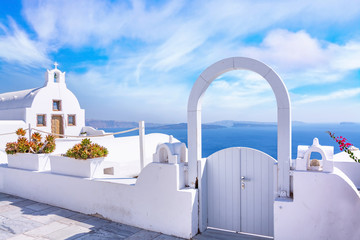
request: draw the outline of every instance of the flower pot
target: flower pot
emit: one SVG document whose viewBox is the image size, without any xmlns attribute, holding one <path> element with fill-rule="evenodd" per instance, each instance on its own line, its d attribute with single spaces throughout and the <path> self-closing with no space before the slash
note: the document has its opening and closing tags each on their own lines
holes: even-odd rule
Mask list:
<svg viewBox="0 0 360 240">
<path fill-rule="evenodd" d="M 80 177 L 87 178 L 91 178 L 102 177 L 104 173 L 104 169 L 102 163 L 105 158 L 97 158 L 89 159 L 85 160 L 72 158 L 56 155 L 51 155 L 50 158 L 51 168 L 51 172 L 53 173 L 67 175 Z"/>
<path fill-rule="evenodd" d="M 311 166 L 310 165 L 309 170 L 314 171 L 321 171 L 321 169 L 322 171 L 321 166 Z"/>
<path fill-rule="evenodd" d="M 46 171 L 50 170 L 50 167 L 49 154 L 42 154 L 22 153 L 19 153 L 15 154 L 8 154 L 8 167 L 15 168 L 30 170 L 35 171 Z"/>
</svg>

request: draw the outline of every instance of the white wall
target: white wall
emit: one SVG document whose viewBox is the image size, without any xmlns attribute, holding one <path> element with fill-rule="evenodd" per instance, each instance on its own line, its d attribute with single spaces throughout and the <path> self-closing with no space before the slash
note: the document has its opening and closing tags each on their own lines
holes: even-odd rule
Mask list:
<svg viewBox="0 0 360 240">
<path fill-rule="evenodd" d="M 106 147 L 110 151 L 106 161 L 111 161 L 117 163 L 118 170 L 117 174 L 123 177 L 133 177 L 138 175 L 140 171 L 140 155 L 139 136 L 132 136 L 128 137 L 111 138 L 107 137 L 97 137 L 91 138 L 91 142 L 92 141 Z M 161 143 L 169 142 L 169 135 L 158 133 L 154 133 L 150 134 L 146 134 L 144 139 L 145 143 L 145 152 L 144 167 L 152 161 L 153 154 L 157 151 L 156 150 L 157 145 Z M 56 139 L 56 149 L 54 154 L 63 154 L 70 148 L 81 141 L 81 137 L 76 139 Z M 173 142 L 178 142 L 178 140 L 173 137 Z"/>
<path fill-rule="evenodd" d="M 140 172 L 140 155 L 139 136 L 135 136 L 114 138 L 112 136 L 108 137 L 95 137 L 90 140 L 105 147 L 110 151 L 106 161 L 110 161 L 116 163 L 117 171 L 117 175 L 124 177 L 131 177 L 138 176 Z M 156 151 L 157 145 L 162 143 L 169 142 L 170 136 L 162 133 L 153 133 L 144 136 L 145 145 L 144 166 L 152 162 L 153 155 Z M 71 148 L 76 144 L 81 142 L 82 138 L 58 138 L 56 141 L 56 148 L 53 154 L 65 154 L 67 150 Z M 4 121 L 0 121 L 0 133 L 15 132 L 20 127 L 25 128 L 29 127 L 22 121 L 7 121 L 7 125 Z M 7 157 L 3 150 L 4 150 L 7 142 L 16 141 L 17 137 L 15 133 L 12 135 L 0 136 L 0 162 L 7 162 Z M 177 139 L 173 138 L 172 142 L 179 142 Z"/>
<path fill-rule="evenodd" d="M 22 128 L 26 129 L 28 127 L 25 123 L 24 121 L 6 121 L 0 120 L 0 159 L 0 163 L 7 162 L 7 156 L 5 152 L 4 152 L 6 145 L 6 143 L 16 141 L 18 137 L 15 133 L 18 128 Z M 10 135 L 1 135 L 6 133 L 14 133 Z"/>
<path fill-rule="evenodd" d="M 334 166 L 338 168 L 348 176 L 358 189 L 360 188 L 360 163 L 355 162 L 354 160 L 350 158 L 348 154 L 345 152 L 341 152 L 335 155 L 334 156 Z M 354 155 L 359 158 L 360 158 L 360 150 L 355 150 L 357 151 L 353 151 Z"/>
<path fill-rule="evenodd" d="M 3 120 L 25 120 L 26 113 L 26 109 L 24 108 L 19 108 L 17 109 L 8 109 L 0 110 L 0 119 Z"/>
<path fill-rule="evenodd" d="M 32 104 L 32 107 L 26 109 L 26 118 L 27 122 L 31 124 L 32 127 L 47 132 L 51 132 L 51 121 L 52 115 L 62 115 L 63 121 L 64 133 L 67 135 L 79 135 L 82 129 L 85 125 L 85 111 L 81 109 L 78 101 L 74 94 L 69 90 L 67 89 L 65 84 L 55 83 L 41 89 L 37 94 Z M 46 127 L 40 127 L 36 126 L 37 121 L 36 114 L 46 114 Z M 68 114 L 76 114 L 76 126 L 68 126 Z M 60 111 L 53 111 L 53 100 L 61 100 L 62 110 Z"/>
<path fill-rule="evenodd" d="M 16 195 L 36 201 L 53 205 L 88 214 L 99 214 L 111 220 L 138 227 L 184 238 L 189 238 L 193 236 L 197 233 L 197 226 L 198 222 L 197 217 L 198 210 L 197 205 L 197 189 L 180 189 L 179 187 L 183 178 L 181 165 L 173 165 L 156 163 L 152 163 L 143 169 L 137 181 L 135 186 L 59 175 L 15 169 L 0 166 L 0 192 Z"/>
<path fill-rule="evenodd" d="M 65 78 L 65 73 L 57 69 L 48 70 L 45 75 L 45 86 L 41 88 L 25 90 L 22 91 L 6 93 L 2 94 L 5 100 L 1 103 L 0 118 L 2 120 L 24 120 L 27 124 L 31 123 L 32 128 L 37 128 L 42 131 L 51 132 L 51 123 L 52 115 L 61 115 L 63 118 L 63 124 L 64 134 L 69 135 L 79 135 L 82 129 L 85 125 L 85 111 L 81 109 L 78 101 L 74 94 L 66 87 Z M 46 114 L 46 127 L 37 126 L 37 114 Z M 68 114 L 76 115 L 76 126 L 68 126 Z M 53 111 L 53 100 L 61 100 L 61 104 L 62 108 L 61 111 Z M 54 75 L 55 71 L 59 77 L 59 81 L 54 82 Z"/>
<path fill-rule="evenodd" d="M 86 132 L 86 136 L 92 136 L 103 135 L 107 133 L 103 130 L 98 130 L 92 127 L 86 126 L 81 129 L 81 132 Z M 113 138 L 115 137 L 112 135 L 107 136 Z"/>
<path fill-rule="evenodd" d="M 360 218 L 360 196 L 353 182 L 342 172 L 338 169 L 334 167 L 334 173 L 303 171 L 294 171 L 293 176 L 293 201 L 277 199 L 274 204 L 274 211 L 275 239 L 280 240 L 297 239 L 302 240 L 335 239 L 358 240 L 360 235 L 360 230 L 359 226 Z"/>
</svg>

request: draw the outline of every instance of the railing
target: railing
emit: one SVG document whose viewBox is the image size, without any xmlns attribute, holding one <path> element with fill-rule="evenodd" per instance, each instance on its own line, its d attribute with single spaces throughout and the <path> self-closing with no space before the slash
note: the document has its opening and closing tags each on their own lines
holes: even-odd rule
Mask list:
<svg viewBox="0 0 360 240">
<path fill-rule="evenodd" d="M 68 138 L 66 137 L 73 138 L 86 138 L 103 137 L 108 136 L 121 134 L 133 131 L 140 129 L 141 128 L 135 128 L 118 132 L 112 133 L 108 133 L 100 135 L 80 136 L 82 135 L 74 136 L 76 135 L 70 135 L 60 134 L 52 133 L 44 131 L 34 128 L 29 128 L 32 130 L 43 133 L 56 136 L 63 137 Z"/>
<path fill-rule="evenodd" d="M 144 121 L 140 121 L 139 123 L 139 127 L 113 133 L 107 133 L 99 135 L 82 136 L 80 135 L 77 136 L 73 135 L 69 135 L 52 133 L 34 128 L 31 127 L 31 124 L 29 124 L 29 128 L 23 130 L 28 131 L 29 137 L 30 140 L 31 138 L 32 132 L 34 131 L 46 134 L 51 135 L 68 138 L 90 138 L 101 137 L 112 136 L 126 133 L 131 132 L 137 130 L 139 130 L 139 134 L 140 160 L 140 169 L 141 171 L 144 167 L 145 147 L 145 125 Z M 16 130 L 15 132 L 4 133 L 0 133 L 0 136 L 11 135 L 16 134 Z"/>
</svg>

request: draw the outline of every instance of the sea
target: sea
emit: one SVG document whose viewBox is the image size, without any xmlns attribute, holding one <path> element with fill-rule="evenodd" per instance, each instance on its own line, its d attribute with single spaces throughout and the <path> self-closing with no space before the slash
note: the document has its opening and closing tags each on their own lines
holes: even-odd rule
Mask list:
<svg viewBox="0 0 360 240">
<path fill-rule="evenodd" d="M 264 152 L 277 159 L 277 125 L 270 125 L 260 126 L 244 126 L 223 128 L 207 129 L 202 129 L 202 157 L 207 157 L 220 150 L 231 147 L 250 147 Z M 337 144 L 329 135 L 326 131 L 331 131 L 337 136 L 342 136 L 348 139 L 346 140 L 360 149 L 360 124 L 349 124 L 301 124 L 292 126 L 292 158 L 296 160 L 297 154 L 297 147 L 300 145 L 312 145 L 314 138 L 318 138 L 321 145 L 330 146 L 334 146 L 334 150 L 335 154 L 340 152 L 339 146 Z M 187 144 L 187 129 L 145 129 L 146 134 L 153 133 L 162 133 L 171 135 L 180 141 Z M 107 132 L 118 132 L 126 129 L 118 128 L 102 128 Z M 118 137 L 138 135 L 137 131 L 126 133 L 127 134 L 115 135 Z"/>
</svg>

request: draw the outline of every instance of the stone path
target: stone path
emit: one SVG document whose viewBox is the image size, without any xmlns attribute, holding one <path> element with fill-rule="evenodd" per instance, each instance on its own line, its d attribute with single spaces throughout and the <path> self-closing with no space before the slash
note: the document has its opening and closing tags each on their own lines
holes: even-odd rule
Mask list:
<svg viewBox="0 0 360 240">
<path fill-rule="evenodd" d="M 22 198 L 2 193 L 0 193 L 0 240 L 4 239 L 17 240 L 43 240 L 48 239 L 55 240 L 66 239 L 70 240 L 75 239 L 80 240 L 84 239 L 89 240 L 104 240 L 108 239 L 114 240 L 118 239 L 137 240 L 174 240 L 181 239 L 155 232 L 148 231 L 138 228 L 114 222 L 93 216 L 83 214 L 53 206 L 36 202 Z"/>
<path fill-rule="evenodd" d="M 0 193 L 0 240 L 6 239 L 13 240 L 61 240 L 65 239 L 70 240 L 114 240 L 118 239 L 135 240 L 181 240 L 179 238 L 126 225 L 114 222 L 97 217 L 80 213 L 57 207 L 2 193 Z M 214 240 L 218 239 L 229 240 L 258 240 L 273 239 L 247 235 L 209 229 L 203 233 L 194 237 L 195 240 Z"/>
</svg>

